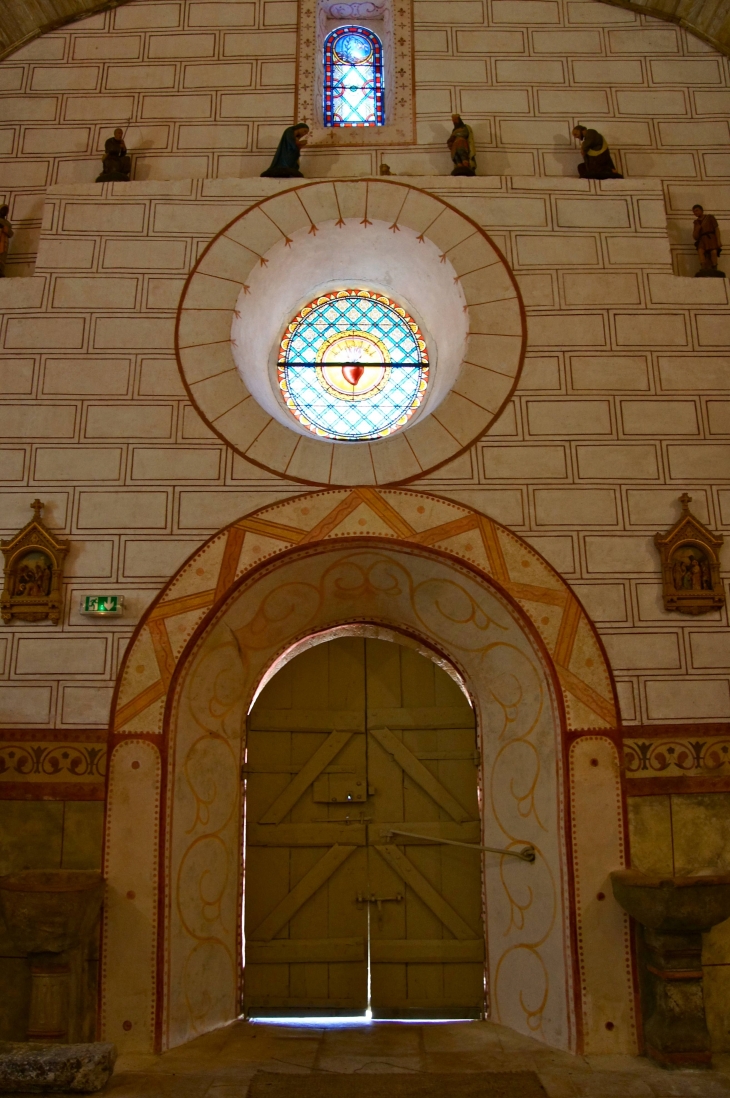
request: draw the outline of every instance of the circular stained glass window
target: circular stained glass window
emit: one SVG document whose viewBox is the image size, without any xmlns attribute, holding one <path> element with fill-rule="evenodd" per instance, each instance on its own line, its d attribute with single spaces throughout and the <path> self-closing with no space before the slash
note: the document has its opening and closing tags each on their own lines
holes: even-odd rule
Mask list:
<svg viewBox="0 0 730 1098">
<path fill-rule="evenodd" d="M 343 289 L 320 296 L 302 309 L 288 326 L 281 341 L 278 365 L 278 382 L 286 406 L 301 424 L 318 436 L 343 441 L 364 441 L 386 436 L 403 427 L 421 403 L 427 389 L 429 368 L 426 342 L 415 321 L 399 304 L 387 297 L 367 289 Z"/>
<path fill-rule="evenodd" d="M 369 59 L 372 52 L 372 47 L 366 36 L 356 33 L 351 33 L 339 38 L 334 48 L 338 59 L 352 65 L 361 64 Z"/>
</svg>

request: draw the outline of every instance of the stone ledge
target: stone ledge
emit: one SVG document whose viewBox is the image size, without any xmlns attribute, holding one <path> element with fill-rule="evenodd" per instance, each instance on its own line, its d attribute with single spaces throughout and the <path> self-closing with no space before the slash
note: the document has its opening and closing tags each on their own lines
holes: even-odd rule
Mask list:
<svg viewBox="0 0 730 1098">
<path fill-rule="evenodd" d="M 116 1049 L 113 1044 L 105 1043 L 41 1045 L 26 1043 L 2 1043 L 0 1045 L 0 1093 L 95 1093 L 105 1086 L 112 1074 L 116 1057 Z"/>
<path fill-rule="evenodd" d="M 271 179 L 258 176 L 241 176 L 168 180 L 133 180 L 123 183 L 55 183 L 46 187 L 44 193 L 48 196 L 103 198 L 156 197 L 202 198 L 241 197 L 263 198 L 309 184 L 322 183 L 350 183 L 362 180 L 401 184 L 428 191 L 441 190 L 464 195 L 489 190 L 507 196 L 523 191 L 573 192 L 600 197 L 640 193 L 664 198 L 662 179 L 638 176 L 619 180 L 601 181 L 559 176 L 479 175 L 472 177 L 453 177 L 449 175 L 430 175 L 402 174 L 386 177 L 356 174 L 339 176 L 306 176 L 299 179 Z"/>
</svg>

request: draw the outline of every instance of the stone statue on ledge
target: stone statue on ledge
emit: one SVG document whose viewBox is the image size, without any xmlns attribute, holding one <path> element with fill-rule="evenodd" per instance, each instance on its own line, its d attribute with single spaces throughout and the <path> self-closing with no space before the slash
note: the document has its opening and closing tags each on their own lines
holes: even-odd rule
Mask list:
<svg viewBox="0 0 730 1098">
<path fill-rule="evenodd" d="M 11 223 L 8 219 L 9 209 L 8 205 L 2 205 L 0 208 L 0 277 L 5 277 L 5 266 L 8 255 L 9 244 L 9 240 L 13 237 L 14 233 Z"/>
<path fill-rule="evenodd" d="M 452 114 L 453 130 L 447 141 L 453 164 L 452 176 L 476 176 L 476 167 L 475 144 L 471 127 L 464 123 L 460 115 Z"/>
<path fill-rule="evenodd" d="M 713 215 L 705 213 L 701 205 L 695 204 L 692 211 L 695 218 L 693 226 L 693 237 L 700 261 L 700 269 L 694 277 L 726 277 L 724 272 L 718 269 L 718 258 L 721 254 L 722 248 L 719 225 L 716 219 Z"/>
<path fill-rule="evenodd" d="M 583 163 L 578 165 L 578 173 L 581 178 L 602 180 L 609 179 L 623 179 L 622 175 L 617 171 L 605 138 L 596 130 L 587 128 L 579 123 L 572 129 L 572 135 L 581 141 L 581 153 L 583 157 Z"/>
<path fill-rule="evenodd" d="M 287 128 L 283 133 L 269 168 L 261 173 L 261 177 L 274 178 L 280 178 L 303 177 L 299 167 L 300 150 L 305 145 L 309 131 L 308 124 L 300 123 Z"/>
<path fill-rule="evenodd" d="M 124 131 L 120 128 L 116 128 L 113 136 L 107 139 L 105 143 L 105 154 L 103 158 L 103 169 L 101 174 L 97 177 L 96 182 L 130 182 L 131 168 L 131 158 L 128 154 L 124 139 Z"/>
</svg>

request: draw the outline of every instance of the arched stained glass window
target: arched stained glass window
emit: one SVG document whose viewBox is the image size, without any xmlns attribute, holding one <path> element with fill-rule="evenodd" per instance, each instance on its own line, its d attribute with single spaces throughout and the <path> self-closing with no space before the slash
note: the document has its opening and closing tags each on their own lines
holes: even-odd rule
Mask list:
<svg viewBox="0 0 730 1098">
<path fill-rule="evenodd" d="M 375 33 L 361 26 L 351 25 L 337 28 L 328 34 L 324 43 L 324 107 L 323 114 L 325 127 L 346 126 L 368 126 L 385 125 L 382 48 L 381 41 Z"/>
<path fill-rule="evenodd" d="M 401 306 L 384 295 L 365 289 L 343 289 L 322 295 L 303 308 L 288 326 L 281 341 L 278 365 L 278 383 L 286 406 L 298 421 L 318 436 L 343 441 L 364 441 L 386 436 L 403 427 L 421 403 L 427 389 L 429 369 L 426 343 L 417 324 Z"/>
</svg>

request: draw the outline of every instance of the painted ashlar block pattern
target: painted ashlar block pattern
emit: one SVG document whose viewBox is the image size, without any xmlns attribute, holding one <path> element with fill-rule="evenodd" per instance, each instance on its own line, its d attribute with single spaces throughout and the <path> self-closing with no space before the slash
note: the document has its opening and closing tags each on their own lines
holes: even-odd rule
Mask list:
<svg viewBox="0 0 730 1098">
<path fill-rule="evenodd" d="M 622 715 L 627 723 L 727 720 L 730 715 L 730 639 L 725 611 L 694 620 L 663 613 L 653 533 L 673 523 L 679 494 L 689 490 L 697 514 L 715 530 L 730 532 L 730 317 L 724 282 L 675 279 L 665 229 L 656 226 L 663 203 L 661 185 L 652 181 L 596 183 L 530 178 L 419 181 L 486 227 L 516 272 L 528 311 L 528 356 L 515 397 L 489 432 L 470 452 L 422 483 L 430 490 L 478 508 L 524 537 L 562 573 L 597 623 L 620 684 Z M 185 276 L 212 235 L 250 204 L 287 185 L 265 180 L 200 180 L 54 188 L 49 196 L 36 278 L 0 283 L 2 532 L 5 537 L 27 521 L 35 495 L 46 501 L 49 524 L 71 539 L 63 626 L 14 624 L 1 636 L 0 725 L 99 728 L 104 724 L 117 667 L 133 625 L 162 585 L 207 536 L 246 513 L 303 490 L 247 464 L 211 436 L 185 398 L 173 356 L 174 318 Z M 77 612 L 80 596 L 104 589 L 126 594 L 128 614 L 117 622 L 88 621 Z"/>
<path fill-rule="evenodd" d="M 727 59 L 679 27 L 590 0 L 414 0 L 417 145 L 308 150 L 303 165 L 305 176 L 372 175 L 385 159 L 398 174 L 447 174 L 452 167 L 445 146 L 451 111 L 461 111 L 475 128 L 481 173 L 571 177 L 579 158 L 569 132 L 577 120 L 598 127 L 608 138 L 626 175 L 696 183 L 683 198 L 674 232 L 682 264 L 696 264 L 687 221 L 693 201 L 712 201 L 712 183 L 730 176 L 730 71 Z M 297 42 L 295 0 L 139 0 L 38 38 L 0 64 L 0 196 L 9 202 L 17 229 L 10 271 L 26 274 L 36 250 L 42 214 L 42 194 L 48 185 L 92 182 L 97 175 L 103 142 L 115 125 L 132 120 L 128 135 L 136 180 L 256 176 L 267 165 L 282 129 L 294 119 Z"/>
</svg>

